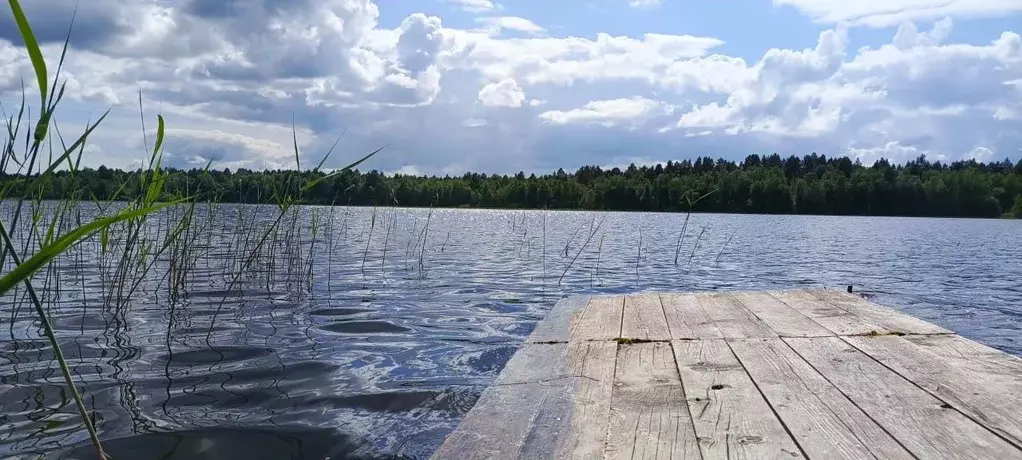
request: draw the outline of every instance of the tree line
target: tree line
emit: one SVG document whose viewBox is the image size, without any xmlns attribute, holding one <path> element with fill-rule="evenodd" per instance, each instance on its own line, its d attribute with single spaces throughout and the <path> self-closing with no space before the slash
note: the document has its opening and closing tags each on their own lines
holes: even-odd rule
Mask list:
<svg viewBox="0 0 1022 460">
<path fill-rule="evenodd" d="M 348 171 L 324 178 L 303 193 L 303 203 L 324 205 L 511 208 L 790 214 L 874 215 L 879 216 L 1022 217 L 1022 161 L 978 162 L 973 160 L 945 163 L 929 161 L 923 156 L 903 164 L 893 164 L 884 158 L 867 167 L 847 157 L 828 157 L 814 153 L 806 156 L 750 155 L 740 162 L 703 157 L 647 166 L 608 169 L 586 165 L 571 173 L 560 170 L 548 175 L 490 175 L 470 172 L 461 176 L 432 177 Z M 166 198 L 197 195 L 207 200 L 242 203 L 271 203 L 288 187 L 325 176 L 323 172 L 169 169 L 164 190 Z M 42 198 L 77 196 L 86 199 L 130 199 L 138 195 L 141 173 L 102 167 L 55 174 Z M 0 174 L 0 179 L 17 194 L 20 181 L 15 176 Z"/>
</svg>

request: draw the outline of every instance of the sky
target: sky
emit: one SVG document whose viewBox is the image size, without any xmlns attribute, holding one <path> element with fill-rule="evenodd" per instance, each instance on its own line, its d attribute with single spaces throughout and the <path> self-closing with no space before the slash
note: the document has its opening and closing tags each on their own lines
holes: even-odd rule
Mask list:
<svg viewBox="0 0 1022 460">
<path fill-rule="evenodd" d="M 583 165 L 622 166 L 708 156 L 738 161 L 753 153 L 846 155 L 869 165 L 881 157 L 901 163 L 925 154 L 930 160 L 1018 161 L 1022 149 L 1022 0 L 100 0 L 89 0 L 77 11 L 63 74 L 68 86 L 56 117 L 65 137 L 111 108 L 111 114 L 89 140 L 84 165 L 137 168 L 151 143 L 157 113 L 167 120 L 165 164 L 182 168 L 199 167 L 270 169 L 294 167 L 294 138 L 300 147 L 302 166 L 315 164 L 337 143 L 325 166 L 338 167 L 381 146 L 385 149 L 362 168 L 411 174 L 497 173 L 571 171 Z M 24 80 L 31 101 L 37 96 L 30 64 L 8 9 L 0 13 L 0 99 L 7 117 L 17 108 Z M 75 0 L 33 0 L 22 2 L 53 70 L 75 9 Z M 147 127 L 140 121 L 139 91 Z"/>
</svg>

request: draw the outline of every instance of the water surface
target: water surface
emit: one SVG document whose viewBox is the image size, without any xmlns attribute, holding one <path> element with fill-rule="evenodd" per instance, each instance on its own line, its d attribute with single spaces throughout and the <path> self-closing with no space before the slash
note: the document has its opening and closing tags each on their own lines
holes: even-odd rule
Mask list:
<svg viewBox="0 0 1022 460">
<path fill-rule="evenodd" d="M 672 290 L 701 291 L 855 286 L 878 301 L 1008 352 L 1022 355 L 1022 268 L 1019 245 L 1021 221 L 896 218 L 729 215 L 692 215 L 679 250 L 677 246 L 684 214 L 464 210 L 304 208 L 298 222 L 303 232 L 273 239 L 274 252 L 245 267 L 254 243 L 246 228 L 255 235 L 277 211 L 273 207 L 222 206 L 206 229 L 190 237 L 198 251 L 182 292 L 167 288 L 165 261 L 158 261 L 151 275 L 121 306 L 109 301 L 110 261 L 94 241 L 79 247 L 48 272 L 48 306 L 64 350 L 113 458 L 247 459 L 252 458 L 427 458 L 459 421 L 554 302 L 570 294 Z M 0 457 L 91 458 L 85 434 L 22 290 L 0 299 Z M 237 222 L 243 214 L 256 220 Z"/>
</svg>

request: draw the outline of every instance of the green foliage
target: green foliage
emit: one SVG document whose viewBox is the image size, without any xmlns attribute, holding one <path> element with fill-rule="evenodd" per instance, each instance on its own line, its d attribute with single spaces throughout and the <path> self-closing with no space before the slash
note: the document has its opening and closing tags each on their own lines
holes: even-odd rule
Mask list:
<svg viewBox="0 0 1022 460">
<path fill-rule="evenodd" d="M 1009 214 L 1014 218 L 1018 219 L 1022 219 L 1022 194 L 1020 194 L 1015 196 L 1014 203 L 1012 208 Z"/>
<path fill-rule="evenodd" d="M 985 217 L 998 217 L 1012 209 L 1015 196 L 1022 193 L 1022 167 L 1005 161 L 984 164 L 971 161 L 944 164 L 919 158 L 900 166 L 881 160 L 871 167 L 862 166 L 845 157 L 833 158 L 815 154 L 784 159 L 775 154 L 767 156 L 751 155 L 741 162 L 697 158 L 648 167 L 631 166 L 623 170 L 585 166 L 570 174 L 563 171 L 541 176 L 518 174 L 511 176 L 470 173 L 455 177 L 386 176 L 378 172 L 254 171 L 242 169 L 235 171 L 165 170 L 163 192 L 165 199 L 197 192 L 203 199 L 247 203 L 275 203 L 278 191 L 291 190 L 296 179 L 306 185 L 300 188 L 304 203 L 379 206 L 398 204 L 405 206 L 572 209 L 688 212 L 688 199 L 716 191 L 691 205 L 694 212 Z M 80 192 L 106 199 L 120 189 L 121 199 L 136 196 L 141 188 L 134 174 L 101 167 L 79 170 L 76 186 L 65 173 L 54 176 L 48 195 L 54 197 Z"/>
</svg>

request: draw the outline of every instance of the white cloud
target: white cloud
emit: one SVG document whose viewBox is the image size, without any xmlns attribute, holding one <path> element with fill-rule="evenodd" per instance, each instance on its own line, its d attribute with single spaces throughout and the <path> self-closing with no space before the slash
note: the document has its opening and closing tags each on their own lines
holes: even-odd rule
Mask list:
<svg viewBox="0 0 1022 460">
<path fill-rule="evenodd" d="M 446 0 L 449 2 L 459 5 L 463 10 L 471 12 L 487 12 L 501 9 L 500 5 L 490 0 Z"/>
<path fill-rule="evenodd" d="M 969 151 L 966 157 L 981 162 L 988 162 L 994 160 L 994 152 L 990 149 L 986 147 L 978 146 Z"/>
<path fill-rule="evenodd" d="M 866 163 L 883 155 L 898 162 L 920 155 L 955 160 L 978 155 L 1017 156 L 1022 142 L 1022 37 L 1010 31 L 987 43 L 948 43 L 958 13 L 936 15 L 932 27 L 896 21 L 885 46 L 860 47 L 842 26 L 824 32 L 805 49 L 769 48 L 759 58 L 711 54 L 725 42 L 721 38 L 651 33 L 624 37 L 601 33 L 578 35 L 546 16 L 500 17 L 498 4 L 483 0 L 461 1 L 458 6 L 487 9 L 480 23 L 457 12 L 450 21 L 418 12 L 382 27 L 376 1 L 338 0 L 279 2 L 172 2 L 95 0 L 96 7 L 79 15 L 64 76 L 68 78 L 67 106 L 57 112 L 61 126 L 81 123 L 113 104 L 114 112 L 91 139 L 104 155 L 85 158 L 91 164 L 129 165 L 139 157 L 136 91 L 143 87 L 148 109 L 163 111 L 172 129 L 167 148 L 183 166 L 216 155 L 220 167 L 291 165 L 290 130 L 294 115 L 304 152 L 316 159 L 345 129 L 344 152 L 358 153 L 389 146 L 371 165 L 390 172 L 410 163 L 427 173 L 544 171 L 587 164 L 607 164 L 639 148 L 651 158 L 673 158 L 695 152 L 738 159 L 753 151 L 849 153 Z M 16 102 L 21 81 L 33 82 L 24 52 L 0 15 L 0 98 Z M 66 29 L 44 21 L 38 31 L 47 55 L 55 60 Z M 31 16 L 71 12 L 64 0 L 39 0 L 26 4 Z M 834 1 L 831 10 L 849 9 L 846 21 L 861 22 L 880 11 Z M 910 4 L 903 0 L 890 0 L 893 12 Z M 789 4 L 818 5 L 808 0 L 789 0 Z M 349 158 L 335 154 L 337 164 Z"/>
<path fill-rule="evenodd" d="M 892 162 L 898 162 L 903 163 L 914 159 L 927 153 L 913 146 L 906 146 L 902 145 L 897 141 L 891 141 L 883 145 L 867 148 L 849 148 L 847 152 L 848 156 L 854 159 L 858 159 L 863 165 L 871 165 L 880 159 L 884 158 Z M 938 160 L 941 158 L 929 158 L 932 160 Z"/>
<path fill-rule="evenodd" d="M 931 20 L 947 16 L 967 18 L 978 17 L 995 17 L 1022 12 L 1022 2 L 1015 0 L 859 0 L 855 1 L 835 0 L 773 0 L 774 5 L 791 5 L 817 21 L 823 23 L 836 23 L 845 22 L 876 27 L 885 27 L 899 25 L 906 21 L 919 20 Z"/>
<path fill-rule="evenodd" d="M 629 0 L 629 6 L 636 8 L 646 8 L 650 7 L 657 6 L 661 3 L 661 0 Z"/>
<path fill-rule="evenodd" d="M 484 27 L 484 31 L 490 34 L 496 35 L 506 30 L 511 30 L 533 35 L 540 35 L 546 32 L 546 29 L 527 19 L 519 17 L 507 16 L 502 17 L 485 17 L 477 18 L 476 22 L 481 23 Z"/>
<path fill-rule="evenodd" d="M 492 80 L 513 77 L 530 84 L 547 84 L 570 85 L 578 81 L 588 82 L 613 79 L 626 79 L 649 83 L 669 82 L 678 90 L 683 84 L 677 76 L 665 74 L 671 66 L 688 58 L 704 56 L 708 50 L 724 43 L 716 38 L 681 35 L 646 34 L 639 38 L 624 37 L 598 33 L 595 40 L 581 37 L 547 38 L 495 39 L 484 34 L 460 33 L 460 39 L 466 43 L 467 53 L 458 61 L 459 65 L 479 71 Z M 726 79 L 733 79 L 723 75 L 701 75 L 697 78 L 690 78 L 691 84 L 709 86 L 713 84 L 702 82 L 719 76 Z"/>
<path fill-rule="evenodd" d="M 419 167 L 412 165 L 406 165 L 393 171 L 389 172 L 389 174 L 398 174 L 410 176 L 422 176 L 426 175 Z"/>
<path fill-rule="evenodd" d="M 669 112 L 674 108 L 657 101 L 640 97 L 634 97 L 609 100 L 591 101 L 581 108 L 564 111 L 557 110 L 544 112 L 539 115 L 540 118 L 554 124 L 585 123 L 596 122 L 609 126 L 624 122 L 637 120 L 656 111 Z"/>
<path fill-rule="evenodd" d="M 491 107 L 520 107 L 526 98 L 524 91 L 517 83 L 514 79 L 507 78 L 500 81 L 488 84 L 481 89 L 478 95 L 478 99 L 484 106 Z"/>
</svg>

